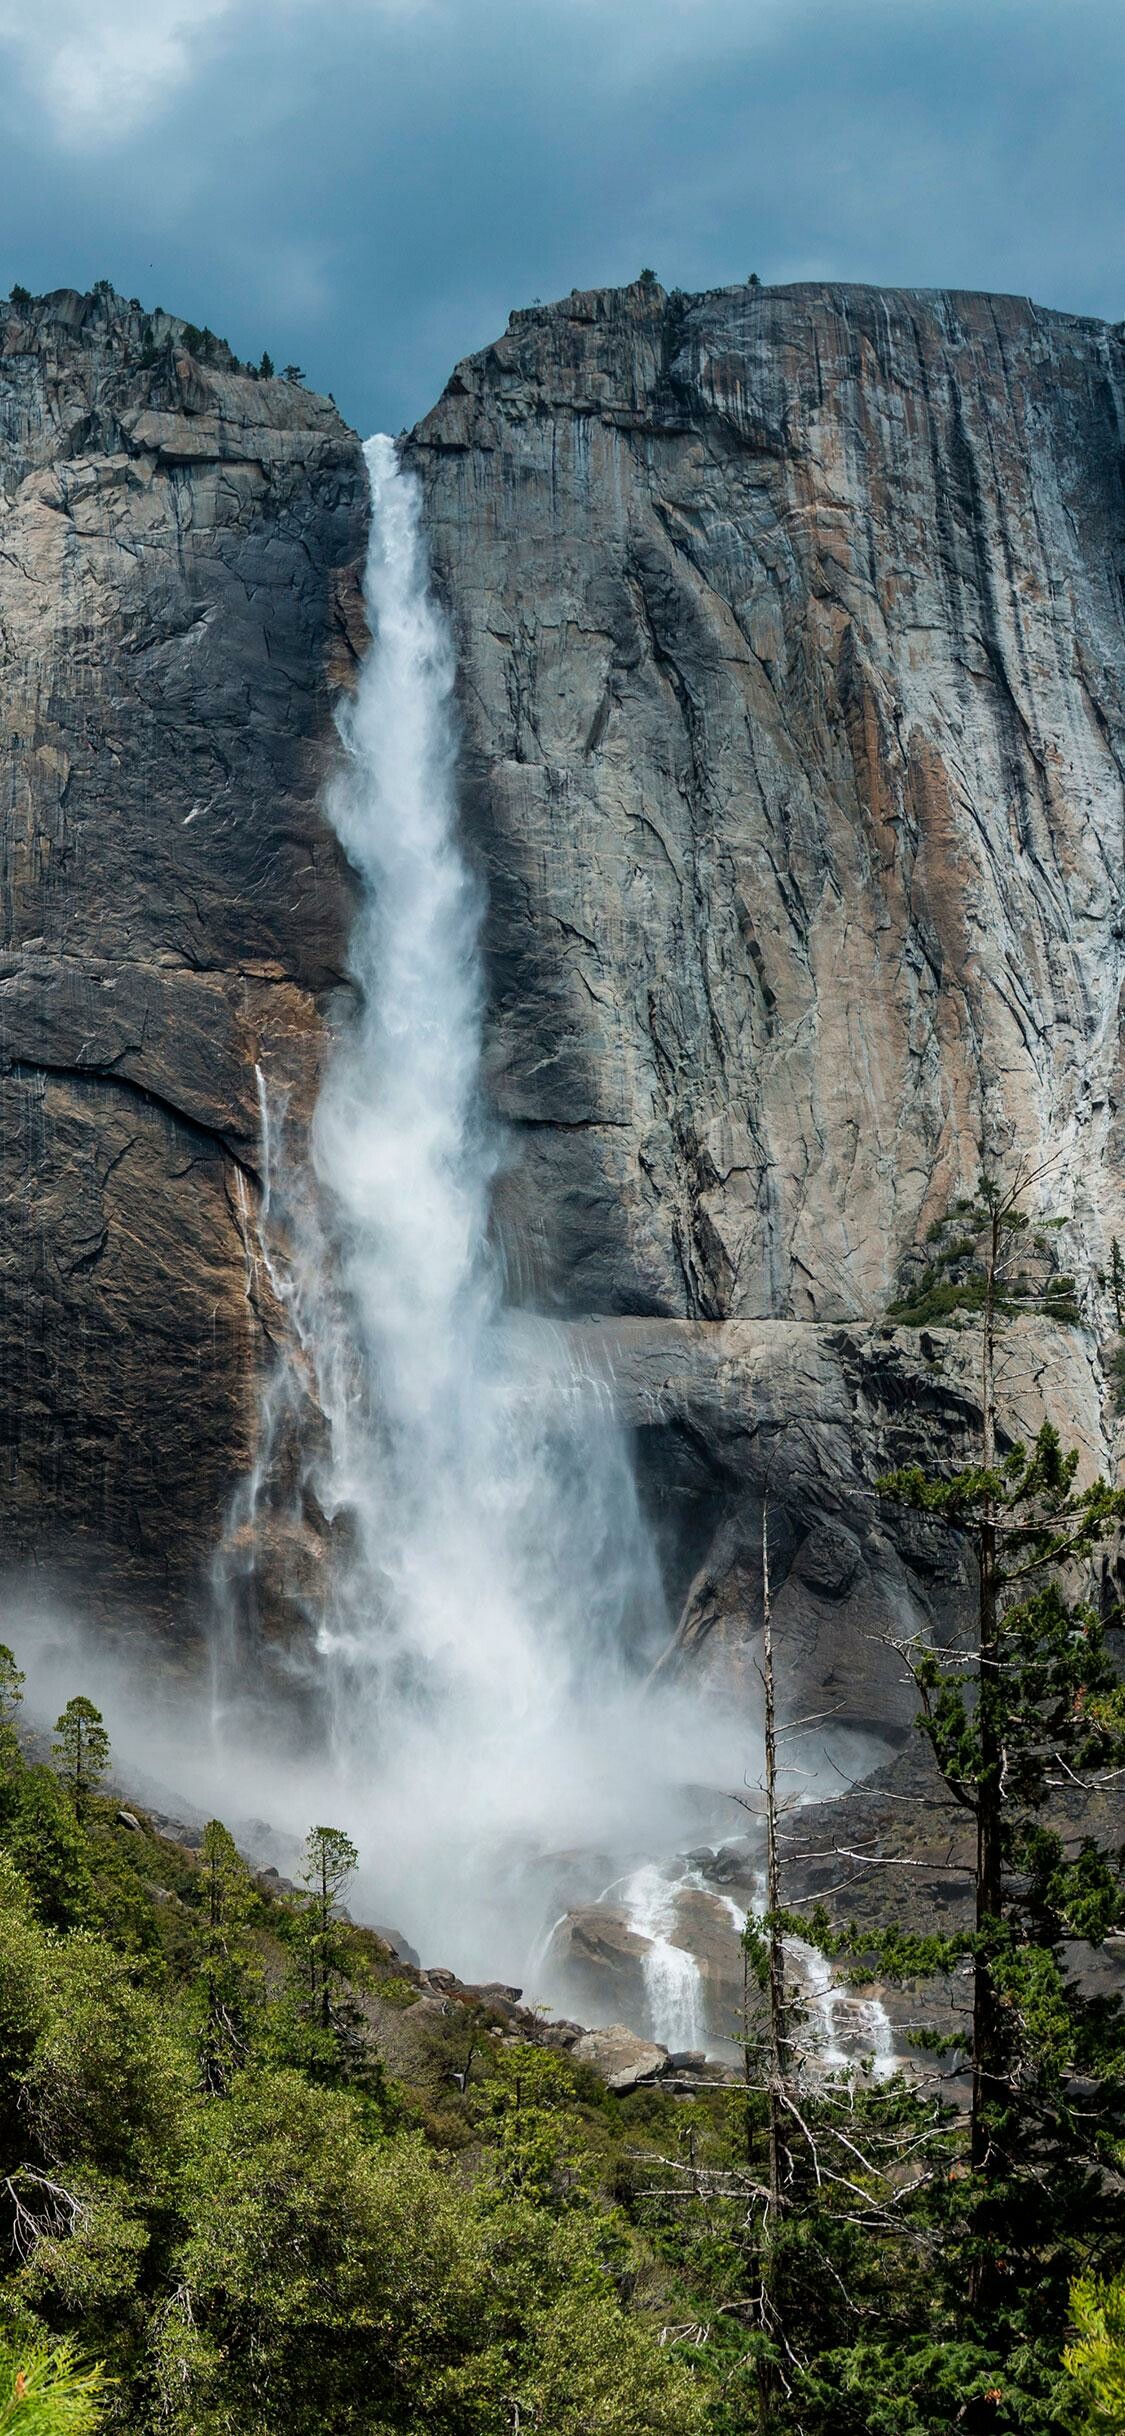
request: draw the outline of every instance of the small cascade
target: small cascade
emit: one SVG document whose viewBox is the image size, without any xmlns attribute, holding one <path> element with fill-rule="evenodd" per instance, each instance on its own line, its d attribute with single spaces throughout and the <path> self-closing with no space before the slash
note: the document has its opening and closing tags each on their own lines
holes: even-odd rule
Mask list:
<svg viewBox="0 0 1125 2436">
<path fill-rule="evenodd" d="M 637 1869 L 622 1889 L 621 1898 L 631 1930 L 650 1942 L 642 1964 L 651 2035 L 672 2053 L 702 2049 L 706 2042 L 706 2021 L 701 1971 L 693 1953 L 671 1940 L 667 1932 L 674 1926 L 675 1900 L 686 1880 L 669 1881 L 656 1864 L 646 1864 Z"/>
<path fill-rule="evenodd" d="M 802 1984 L 816 2031 L 815 2071 L 829 2076 L 864 2066 L 876 2080 L 891 2077 L 899 2068 L 893 2023 L 879 1997 L 859 1997 L 837 1982 L 828 1959 L 817 1949 L 798 1938 L 784 1939 L 786 1956 Z M 760 1919 L 766 1910 L 764 1879 L 757 1879 L 749 1908 Z M 746 1914 L 732 1897 L 720 1894 L 741 1936 Z"/>
<path fill-rule="evenodd" d="M 839 2016 L 847 2000 L 845 1993 L 835 1983 L 829 1962 L 817 1949 L 797 1940 L 787 1941 L 789 1954 L 798 1965 L 806 1986 L 811 2011 L 821 2030 L 817 2050 L 818 2068 L 829 2074 L 846 2071 L 851 2061 L 841 2042 Z"/>
</svg>

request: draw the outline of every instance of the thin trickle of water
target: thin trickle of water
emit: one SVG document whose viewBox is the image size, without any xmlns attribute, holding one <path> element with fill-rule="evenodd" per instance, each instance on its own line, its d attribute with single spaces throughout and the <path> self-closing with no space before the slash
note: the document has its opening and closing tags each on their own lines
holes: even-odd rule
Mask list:
<svg viewBox="0 0 1125 2436">
<path fill-rule="evenodd" d="M 741 1777 L 745 1753 L 686 1692 L 645 1692 L 646 1676 L 669 1631 L 657 1566 L 607 1382 L 572 1365 L 561 1330 L 506 1306 L 489 1232 L 490 1195 L 501 1147 L 482 1097 L 481 891 L 458 840 L 453 650 L 429 587 L 418 484 L 386 437 L 367 444 L 373 515 L 364 596 L 373 640 L 341 727 L 344 756 L 326 808 L 360 884 L 350 955 L 353 1006 L 324 1080 L 313 1128 L 313 1178 L 280 1177 L 282 1128 L 262 1109 L 272 1207 L 287 1246 L 270 1275 L 287 1308 L 300 1373 L 288 1406 L 309 1393 L 320 1417 L 305 1449 L 299 1497 L 332 1537 L 316 1598 L 316 1677 L 331 1720 L 333 1799 L 368 1860 L 366 1899 L 394 1916 L 429 1957 L 469 1973 L 521 1975 L 541 1935 L 549 1855 L 567 1847 L 660 1851 L 675 1843 L 704 1783 Z"/>
</svg>

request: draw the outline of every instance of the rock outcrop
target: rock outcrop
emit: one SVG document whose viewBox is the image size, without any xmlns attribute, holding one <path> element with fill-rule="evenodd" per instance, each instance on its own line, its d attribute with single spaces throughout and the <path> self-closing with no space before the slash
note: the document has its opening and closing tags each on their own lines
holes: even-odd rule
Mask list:
<svg viewBox="0 0 1125 2436">
<path fill-rule="evenodd" d="M 363 546 L 367 494 L 358 446 L 330 403 L 284 381 L 252 379 L 208 333 L 203 363 L 170 316 L 146 316 L 105 289 L 0 306 L 0 667 L 4 696 L 5 796 L 0 894 L 0 1374 L 3 1393 L 5 1558 L 79 1585 L 84 1607 L 143 1612 L 167 1632 L 195 1605 L 233 1483 L 251 1460 L 273 1313 L 255 1248 L 261 1133 L 256 1068 L 298 1109 L 310 1103 L 327 1001 L 344 968 L 346 876 L 316 806 L 331 732 L 331 696 L 363 644 L 355 571 Z"/>
<path fill-rule="evenodd" d="M 755 1603 L 757 1500 L 767 1462 L 787 1519 L 775 1553 L 802 1693 L 824 1688 L 865 1725 L 893 1724 L 903 1698 L 880 1636 L 932 1613 L 935 1582 L 909 1536 L 891 1545 L 870 1497 L 879 1451 L 923 1452 L 956 1403 L 971 1422 L 973 1384 L 947 1331 L 908 1344 L 878 1326 L 929 1224 L 989 1159 L 1062 1153 L 1047 1190 L 1066 1210 L 1092 1338 L 1055 1328 L 1020 1347 L 1025 1407 L 1050 1373 L 1055 1414 L 1100 1462 L 1110 1454 L 1092 1340 L 1113 1324 L 1096 1277 L 1124 1224 L 1119 1016 L 1125 947 L 1124 347 L 1120 331 L 1013 299 L 831 287 L 735 288 L 687 298 L 641 283 L 513 315 L 506 336 L 461 366 L 411 442 L 461 662 L 468 815 L 488 883 L 492 1084 L 517 1146 L 500 1209 L 512 1271 L 548 1310 L 608 1317 L 684 1610 L 683 1643 L 738 1656 Z"/>
</svg>

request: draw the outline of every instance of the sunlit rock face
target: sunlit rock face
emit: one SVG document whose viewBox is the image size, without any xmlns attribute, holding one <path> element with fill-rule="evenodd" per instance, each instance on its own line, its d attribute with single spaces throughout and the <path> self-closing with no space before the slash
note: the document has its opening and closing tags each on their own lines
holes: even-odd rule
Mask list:
<svg viewBox="0 0 1125 2436">
<path fill-rule="evenodd" d="M 1115 1138 L 1122 933 L 1124 343 L 1106 327 L 1010 299 L 817 287 L 673 297 L 637 286 L 514 315 L 507 336 L 463 365 L 413 441 L 461 654 L 470 797 L 491 888 L 495 1092 L 527 1142 L 510 1203 L 545 1285 L 571 1306 L 718 1318 L 853 1319 L 883 1308 L 906 1250 L 988 1145 L 1069 1146 L 1079 1220 L 1099 1240 L 1122 1223 Z"/>
<path fill-rule="evenodd" d="M 757 1507 L 768 1424 L 784 1518 L 775 1547 L 804 1694 L 826 1685 L 867 1725 L 903 1706 L 880 1643 L 941 1605 L 944 1567 L 890 1541 L 870 1489 L 881 1458 L 933 1450 L 974 1415 L 965 1349 L 887 1344 L 877 1325 L 925 1228 L 989 1156 L 1065 1154 L 1045 1190 L 1071 1217 L 1069 1256 L 1089 1281 L 1123 1232 L 1118 1005 L 1123 949 L 1125 347 L 1118 331 L 1013 299 L 816 286 L 675 296 L 642 284 L 517 313 L 497 344 L 462 364 L 411 442 L 460 655 L 468 816 L 488 882 L 492 1084 L 518 1149 L 500 1203 L 510 1270 L 520 1289 L 559 1314 L 617 1316 L 630 1406 L 686 1604 L 682 1638 L 699 1663 L 730 1663 L 760 1596 Z M 1014 1419 L 1033 1417 L 1046 1378 L 1091 1461 L 1108 1454 L 1091 1341 L 1060 1330 L 1023 1344 L 1011 1378 Z M 1114 1324 L 1095 1283 L 1085 1294 L 1094 1337 Z"/>
<path fill-rule="evenodd" d="M 221 346 L 203 367 L 183 350 L 181 325 L 102 293 L 0 307 L 0 657 L 4 710 L 4 807 L 0 896 L 0 1360 L 3 1398 L 5 1558 L 61 1571 L 88 1604 L 129 1600 L 168 1623 L 194 1608 L 233 1479 L 250 1459 L 272 1318 L 254 1240 L 260 1137 L 255 1063 L 302 1108 L 312 1099 L 325 1003 L 340 973 L 347 919 L 340 859 L 316 806 L 331 729 L 331 695 L 360 646 L 353 567 L 363 548 L 366 492 L 357 444 L 330 404 L 286 383 L 247 378 Z"/>
</svg>

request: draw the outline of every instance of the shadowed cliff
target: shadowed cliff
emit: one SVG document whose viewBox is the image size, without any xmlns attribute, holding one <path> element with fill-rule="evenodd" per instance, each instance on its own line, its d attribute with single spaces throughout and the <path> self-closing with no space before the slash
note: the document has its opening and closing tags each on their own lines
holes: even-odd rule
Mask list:
<svg viewBox="0 0 1125 2436">
<path fill-rule="evenodd" d="M 363 546 L 366 491 L 356 442 L 331 405 L 284 381 L 252 379 L 219 342 L 201 363 L 170 315 L 146 315 L 105 289 L 0 306 L 0 668 L 4 696 L 5 794 L 0 871 L 0 1382 L 3 1388 L 5 1557 L 65 1571 L 87 1603 L 131 1600 L 159 1620 L 176 1620 L 199 1591 L 234 1480 L 250 1461 L 272 1316 L 253 1246 L 260 1143 L 255 1063 L 308 1106 L 326 997 L 341 970 L 346 917 L 342 869 L 316 804 L 331 739 L 331 694 L 358 643 L 353 565 Z"/>
</svg>

